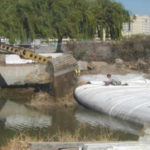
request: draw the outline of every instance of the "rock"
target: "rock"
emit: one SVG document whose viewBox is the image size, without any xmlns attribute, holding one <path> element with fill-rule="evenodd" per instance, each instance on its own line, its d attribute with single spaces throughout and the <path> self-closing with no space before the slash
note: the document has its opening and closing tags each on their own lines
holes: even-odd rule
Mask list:
<svg viewBox="0 0 150 150">
<path fill-rule="evenodd" d="M 124 63 L 124 61 L 122 59 L 118 58 L 116 60 L 115 58 L 115 63 L 118 65 L 123 65 Z"/>
<path fill-rule="evenodd" d="M 128 67 L 129 69 L 134 70 L 138 70 L 137 65 L 135 64 L 130 64 Z"/>
<path fill-rule="evenodd" d="M 90 64 L 88 64 L 88 70 L 93 70 L 94 68 L 95 67 Z"/>
<path fill-rule="evenodd" d="M 140 59 L 139 58 L 137 62 L 140 66 L 141 63 L 141 65 L 145 65 L 146 63 L 144 60 Z"/>
<path fill-rule="evenodd" d="M 91 70 L 95 69 L 94 64 L 93 66 L 92 62 L 88 62 L 88 67 L 87 65 L 88 70 Z"/>
<path fill-rule="evenodd" d="M 149 64 L 143 60 L 142 59 L 138 59 L 137 64 L 137 68 L 140 70 L 144 70 L 145 71 L 149 69 Z"/>
<path fill-rule="evenodd" d="M 88 67 L 88 63 L 85 61 L 78 61 L 78 66 L 81 71 L 87 70 Z"/>
</svg>

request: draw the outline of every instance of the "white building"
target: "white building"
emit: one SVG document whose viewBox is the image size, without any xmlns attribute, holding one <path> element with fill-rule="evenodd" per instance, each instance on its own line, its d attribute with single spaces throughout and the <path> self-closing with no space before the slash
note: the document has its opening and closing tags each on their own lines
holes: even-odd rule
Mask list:
<svg viewBox="0 0 150 150">
<path fill-rule="evenodd" d="M 147 15 L 142 16 L 138 15 L 133 15 L 135 16 L 131 16 L 132 22 L 130 23 L 125 23 L 123 26 L 123 30 L 122 32 L 123 36 L 128 36 L 132 35 L 141 34 L 150 35 L 150 16 L 145 16 Z"/>
</svg>

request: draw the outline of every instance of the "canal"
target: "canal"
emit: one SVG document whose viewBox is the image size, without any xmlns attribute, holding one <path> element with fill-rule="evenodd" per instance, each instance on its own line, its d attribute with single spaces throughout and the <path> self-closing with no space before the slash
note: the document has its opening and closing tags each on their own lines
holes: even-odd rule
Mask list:
<svg viewBox="0 0 150 150">
<path fill-rule="evenodd" d="M 142 127 L 138 125 L 125 121 L 120 120 L 116 118 L 109 117 L 109 116 L 92 111 L 77 105 L 73 107 L 52 107 L 48 109 L 40 111 L 25 105 L 24 101 L 28 96 L 26 93 L 23 98 L 19 97 L 20 101 L 18 99 L 18 96 L 16 102 L 14 97 L 13 100 L 9 99 L 5 94 L 0 98 L 0 145 L 6 145 L 12 139 L 17 136 L 26 135 L 34 139 L 49 141 L 71 141 L 83 140 L 94 141 L 114 140 L 121 141 L 134 140 L 138 140 L 138 138 L 141 133 Z"/>
</svg>

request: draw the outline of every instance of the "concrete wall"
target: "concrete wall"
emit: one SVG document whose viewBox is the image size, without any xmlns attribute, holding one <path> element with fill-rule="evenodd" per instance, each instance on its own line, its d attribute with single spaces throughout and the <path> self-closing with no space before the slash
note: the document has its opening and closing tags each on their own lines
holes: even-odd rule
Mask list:
<svg viewBox="0 0 150 150">
<path fill-rule="evenodd" d="M 46 65 L 36 64 L 29 64 L 19 65 L 13 64 L 15 65 L 0 65 L 0 86 L 15 85 L 33 84 L 37 83 L 42 84 L 49 83 L 51 80 L 50 74 L 47 71 L 47 67 Z"/>
<path fill-rule="evenodd" d="M 106 61 L 110 60 L 110 59 L 112 56 L 112 46 L 113 42 L 98 42 L 90 41 L 92 42 L 88 41 L 90 42 L 71 42 L 66 45 L 63 45 L 63 51 L 71 52 L 76 59 L 89 61 L 95 60 L 98 61 Z M 96 60 L 93 56 L 94 52 L 96 52 Z"/>
<path fill-rule="evenodd" d="M 54 82 L 53 84 L 55 91 L 54 90 L 54 95 L 58 97 L 64 96 L 71 91 L 73 90 L 71 89 L 75 86 L 76 82 L 76 78 L 73 70 L 72 72 L 70 72 L 61 76 L 57 77 L 54 78 Z"/>
<path fill-rule="evenodd" d="M 49 84 L 49 92 L 59 97 L 60 96 L 65 96 L 72 88 L 75 83 L 76 80 L 74 75 L 74 71 L 77 67 L 77 62 L 73 57 L 72 55 L 66 55 L 62 56 L 52 59 L 52 63 L 46 64 L 48 65 L 36 64 L 14 64 L 0 65 L 0 86 L 3 87 L 12 85 L 16 85 L 35 84 Z"/>
</svg>

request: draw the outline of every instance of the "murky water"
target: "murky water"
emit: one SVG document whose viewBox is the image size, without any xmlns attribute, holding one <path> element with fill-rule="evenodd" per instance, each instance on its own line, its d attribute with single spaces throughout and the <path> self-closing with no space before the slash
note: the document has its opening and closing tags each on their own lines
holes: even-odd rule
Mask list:
<svg viewBox="0 0 150 150">
<path fill-rule="evenodd" d="M 98 113 L 91 111 L 79 106 L 72 108 L 63 108 L 65 107 L 60 108 L 54 107 L 43 113 L 36 110 L 30 108 L 22 104 L 6 99 L 4 97 L 0 99 L 0 145 L 3 145 L 10 141 L 14 136 L 21 133 L 25 133 L 32 137 L 41 138 L 45 138 L 48 136 L 53 136 L 56 134 L 64 132 L 65 133 L 71 133 L 72 135 L 76 133 L 76 131 L 80 131 L 81 136 L 88 136 L 91 138 L 95 138 L 99 134 L 108 135 L 110 132 L 113 137 L 117 137 L 119 141 L 120 140 L 137 140 L 141 132 L 142 127 L 128 122 L 119 120 L 115 118 L 110 117 L 106 115 Z"/>
</svg>

